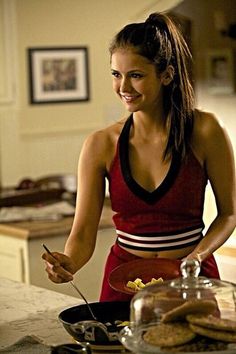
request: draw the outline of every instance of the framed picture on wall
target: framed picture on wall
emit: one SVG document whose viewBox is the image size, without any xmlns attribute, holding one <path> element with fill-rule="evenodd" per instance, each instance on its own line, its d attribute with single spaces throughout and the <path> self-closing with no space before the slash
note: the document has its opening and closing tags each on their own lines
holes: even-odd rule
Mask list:
<svg viewBox="0 0 236 354">
<path fill-rule="evenodd" d="M 62 103 L 70 102 L 89 101 L 88 52 L 87 47 L 39 47 L 37 48 L 28 48 L 29 78 L 29 88 L 30 104 L 37 104 Z"/>
<path fill-rule="evenodd" d="M 233 94 L 235 91 L 235 80 L 234 63 L 234 59 L 233 50 L 229 48 L 224 49 L 212 49 L 207 52 L 207 64 L 206 62 L 207 75 L 208 89 L 210 93 L 215 94 Z"/>
</svg>

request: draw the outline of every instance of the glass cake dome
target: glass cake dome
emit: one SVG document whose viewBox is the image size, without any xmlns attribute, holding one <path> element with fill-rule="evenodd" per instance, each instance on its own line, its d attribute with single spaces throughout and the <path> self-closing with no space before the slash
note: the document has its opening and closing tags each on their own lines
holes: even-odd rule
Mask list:
<svg viewBox="0 0 236 354">
<path fill-rule="evenodd" d="M 200 271 L 200 265 L 198 261 L 192 260 L 186 260 L 181 263 L 180 268 L 182 276 L 179 278 L 148 286 L 137 292 L 131 300 L 130 309 L 130 325 L 125 327 L 120 333 L 120 340 L 123 345 L 135 354 L 176 353 L 199 353 L 220 354 L 224 353 L 231 354 L 236 354 L 236 285 L 225 281 L 198 276 Z"/>
</svg>

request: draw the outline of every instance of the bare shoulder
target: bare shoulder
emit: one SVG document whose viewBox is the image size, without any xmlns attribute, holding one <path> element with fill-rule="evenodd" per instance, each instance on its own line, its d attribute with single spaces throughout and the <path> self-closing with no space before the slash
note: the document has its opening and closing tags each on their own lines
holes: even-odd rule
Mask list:
<svg viewBox="0 0 236 354">
<path fill-rule="evenodd" d="M 99 151 L 105 148 L 106 149 L 107 147 L 111 148 L 111 144 L 114 144 L 117 140 L 118 136 L 119 136 L 125 121 L 125 119 L 123 119 L 111 125 L 100 130 L 96 131 L 92 133 L 87 137 L 85 141 L 85 145 L 92 147 L 90 148 L 95 148 L 99 150 Z"/>
<path fill-rule="evenodd" d="M 196 110 L 194 117 L 194 126 L 192 140 L 192 146 L 195 153 L 199 158 L 199 160 L 204 161 L 210 151 L 216 151 L 216 146 L 223 148 L 230 149 L 230 145 L 231 145 L 227 131 L 223 124 L 221 120 L 212 113 L 199 110 Z"/>
<path fill-rule="evenodd" d="M 194 120 L 194 134 L 196 134 L 205 138 L 206 138 L 210 135 L 214 135 L 217 131 L 219 132 L 224 130 L 224 128 L 223 124 L 218 117 L 216 117 L 213 113 L 204 111 L 197 110 L 195 111 Z"/>
<path fill-rule="evenodd" d="M 116 149 L 117 141 L 125 122 L 127 118 L 123 118 L 111 125 L 100 130 L 96 131 L 92 133 L 85 139 L 82 150 L 82 154 L 89 156 L 94 161 L 98 161 L 103 162 L 107 167 L 114 156 Z"/>
</svg>

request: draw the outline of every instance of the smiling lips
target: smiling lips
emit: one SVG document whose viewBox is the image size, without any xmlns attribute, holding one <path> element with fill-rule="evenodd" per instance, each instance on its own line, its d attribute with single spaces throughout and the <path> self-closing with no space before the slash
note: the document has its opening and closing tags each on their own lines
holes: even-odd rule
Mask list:
<svg viewBox="0 0 236 354">
<path fill-rule="evenodd" d="M 139 96 L 135 95 L 123 95 L 121 94 L 122 99 L 126 102 L 129 103 L 131 103 L 135 101 Z"/>
</svg>

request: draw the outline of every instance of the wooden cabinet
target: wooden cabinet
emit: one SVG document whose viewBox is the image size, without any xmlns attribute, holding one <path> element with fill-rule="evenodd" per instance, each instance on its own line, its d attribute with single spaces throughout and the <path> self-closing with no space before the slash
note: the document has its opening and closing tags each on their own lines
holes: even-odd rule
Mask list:
<svg viewBox="0 0 236 354">
<path fill-rule="evenodd" d="M 68 284 L 55 284 L 48 280 L 45 270 L 45 266 L 41 256 L 44 251 L 42 245 L 44 243 L 52 250 L 63 251 L 65 242 L 70 230 L 73 218 L 69 217 L 56 222 L 25 222 L 9 224 L 4 225 L 0 223 L 0 277 L 3 277 L 42 287 L 72 296 L 77 296 L 74 289 Z M 114 243 L 116 236 L 111 220 L 111 212 L 107 211 L 102 217 L 98 232 L 96 247 L 93 255 L 89 262 L 75 275 L 75 281 L 87 297 L 89 301 L 98 301 L 106 257 L 112 244 Z"/>
<path fill-rule="evenodd" d="M 28 271 L 26 264 L 27 262 L 27 241 L 7 236 L 1 233 L 0 236 L 0 276 L 8 278 L 17 281 L 26 282 L 26 270 Z"/>
</svg>

